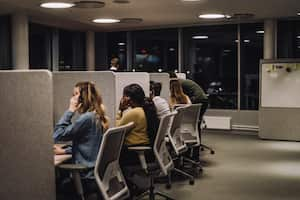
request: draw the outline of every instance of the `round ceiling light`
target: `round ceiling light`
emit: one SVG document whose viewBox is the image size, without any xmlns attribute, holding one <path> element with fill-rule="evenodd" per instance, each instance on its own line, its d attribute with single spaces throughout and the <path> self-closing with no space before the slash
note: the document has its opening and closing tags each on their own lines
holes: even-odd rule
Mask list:
<svg viewBox="0 0 300 200">
<path fill-rule="evenodd" d="M 264 34 L 264 31 L 263 30 L 259 30 L 255 32 L 258 34 Z"/>
<path fill-rule="evenodd" d="M 74 6 L 75 5 L 74 3 L 60 2 L 43 2 L 45 3 L 41 3 L 40 6 L 44 8 L 60 9 L 66 8 L 70 8 Z"/>
<path fill-rule="evenodd" d="M 206 19 L 221 19 L 226 17 L 226 15 L 222 14 L 202 14 L 198 16 L 199 18 Z"/>
<path fill-rule="evenodd" d="M 194 36 L 191 38 L 196 39 L 208 39 L 208 36 L 204 35 L 197 35 L 199 36 Z"/>
<path fill-rule="evenodd" d="M 117 23 L 121 21 L 118 19 L 103 18 L 97 18 L 99 19 L 94 19 L 93 22 L 96 23 L 102 23 L 104 24 Z"/>
<path fill-rule="evenodd" d="M 298 12 L 297 15 L 300 16 L 300 12 Z"/>
</svg>

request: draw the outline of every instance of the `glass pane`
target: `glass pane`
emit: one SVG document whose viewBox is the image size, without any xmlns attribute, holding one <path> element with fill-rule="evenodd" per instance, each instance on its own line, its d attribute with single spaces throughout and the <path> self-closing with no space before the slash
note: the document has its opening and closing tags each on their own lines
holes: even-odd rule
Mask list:
<svg viewBox="0 0 300 200">
<path fill-rule="evenodd" d="M 241 86 L 240 96 L 241 100 L 241 109 L 248 110 L 258 110 L 259 96 L 259 61 L 263 58 L 264 28 L 264 24 L 240 24 L 241 44 L 241 72 L 240 76 Z"/>
<path fill-rule="evenodd" d="M 0 68 L 1 70 L 5 70 L 12 69 L 11 50 L 12 50 L 11 37 L 11 32 L 10 17 L 8 16 L 0 16 Z"/>
<path fill-rule="evenodd" d="M 59 30 L 59 70 L 65 70 L 69 71 L 70 70 L 75 71 L 86 70 L 86 66 L 85 55 L 86 52 L 85 47 L 86 46 L 85 39 L 85 34 L 86 33 L 73 31 Z"/>
<path fill-rule="evenodd" d="M 122 71 L 126 71 L 127 69 L 127 65 L 126 50 L 127 46 L 126 42 L 126 32 L 114 32 L 112 33 L 108 33 L 108 38 L 107 36 L 108 44 L 108 61 L 107 66 L 110 66 L 110 63 L 111 59 L 116 58 L 120 59 L 119 60 L 119 70 Z"/>
<path fill-rule="evenodd" d="M 222 25 L 220 26 L 204 26 L 187 28 L 183 29 L 184 43 L 184 71 L 187 75 L 187 78 L 193 79 L 196 82 L 206 91 L 209 96 L 210 108 L 219 109 L 237 109 L 238 74 L 237 55 L 237 25 Z"/>
<path fill-rule="evenodd" d="M 161 30 L 139 31 L 133 32 L 134 50 L 134 69 L 138 71 L 157 72 L 168 71 L 173 70 L 178 68 L 178 29 L 164 29 L 166 30 Z"/>
<path fill-rule="evenodd" d="M 49 27 L 37 24 L 30 23 L 29 26 L 29 57 L 30 69 L 48 69 L 51 65 L 51 49 L 52 33 L 52 29 Z"/>
<path fill-rule="evenodd" d="M 102 32 L 98 32 L 96 33 L 95 34 L 95 61 L 96 69 L 97 71 L 106 70 L 108 69 L 108 64 L 107 66 L 108 61 L 107 56 L 107 34 Z"/>
<path fill-rule="evenodd" d="M 300 20 L 290 21 L 285 20 L 283 21 L 279 21 L 278 24 L 278 33 L 277 37 L 278 43 L 277 47 L 278 53 L 278 58 L 300 58 Z"/>
</svg>

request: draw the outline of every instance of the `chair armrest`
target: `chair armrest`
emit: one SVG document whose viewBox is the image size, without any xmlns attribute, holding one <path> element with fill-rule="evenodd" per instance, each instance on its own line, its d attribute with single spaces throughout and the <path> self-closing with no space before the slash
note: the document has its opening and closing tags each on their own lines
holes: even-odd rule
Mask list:
<svg viewBox="0 0 300 200">
<path fill-rule="evenodd" d="M 80 164 L 60 164 L 62 165 L 58 165 L 58 168 L 65 170 L 74 171 L 83 171 L 91 169 L 95 168 L 94 167 L 90 167 Z"/>
<path fill-rule="evenodd" d="M 148 146 L 132 146 L 128 147 L 128 150 L 138 151 L 142 151 L 151 150 L 152 148 Z"/>
</svg>

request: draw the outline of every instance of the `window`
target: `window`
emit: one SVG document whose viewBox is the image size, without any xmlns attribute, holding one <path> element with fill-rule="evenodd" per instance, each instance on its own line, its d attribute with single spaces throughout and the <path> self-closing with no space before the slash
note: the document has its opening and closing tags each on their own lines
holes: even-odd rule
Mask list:
<svg viewBox="0 0 300 200">
<path fill-rule="evenodd" d="M 49 27 L 37 24 L 30 23 L 29 26 L 29 57 L 30 69 L 50 69 L 51 67 L 51 51 L 52 33 L 52 29 Z"/>
<path fill-rule="evenodd" d="M 118 58 L 119 60 L 119 70 L 124 71 L 128 70 L 127 69 L 127 59 L 126 57 L 127 53 L 126 48 L 127 46 L 126 41 L 127 43 L 126 36 L 126 32 L 112 32 L 114 33 L 109 33 L 107 38 L 108 42 L 108 61 L 107 66 L 110 66 L 110 62 L 112 58 Z"/>
<path fill-rule="evenodd" d="M 11 44 L 11 24 L 10 17 L 8 16 L 0 16 L 0 69 L 5 70 L 12 69 L 11 52 L 12 49 Z"/>
<path fill-rule="evenodd" d="M 107 34 L 105 33 L 100 32 L 96 32 L 95 35 L 95 60 L 96 70 L 98 71 L 102 70 L 106 70 L 108 69 L 107 62 L 108 64 L 107 53 Z"/>
<path fill-rule="evenodd" d="M 134 69 L 138 71 L 156 72 L 173 70 L 178 68 L 178 33 L 177 29 L 163 29 L 161 30 L 139 31 L 133 32 L 133 41 Z"/>
<path fill-rule="evenodd" d="M 188 78 L 192 79 L 200 85 L 206 92 L 209 96 L 210 108 L 219 109 L 237 109 L 238 73 L 237 44 L 237 25 L 222 25 L 218 26 L 206 26 L 186 28 L 183 29 L 184 57 L 184 71 L 187 75 Z"/>
<path fill-rule="evenodd" d="M 86 47 L 85 48 L 86 42 L 85 43 L 86 39 L 85 33 L 81 32 L 70 31 L 64 30 L 59 30 L 59 70 L 66 70 L 75 71 L 86 70 L 86 63 L 85 59 Z"/>
<path fill-rule="evenodd" d="M 241 58 L 241 62 L 240 79 L 241 83 L 240 98 L 240 108 L 244 110 L 258 110 L 259 96 L 259 67 L 260 61 L 263 57 L 264 29 L 264 24 L 240 24 L 240 34 L 241 42 L 240 40 L 241 48 L 240 52 Z"/>
<path fill-rule="evenodd" d="M 288 21 L 284 20 L 286 21 L 278 21 L 278 31 L 277 40 L 278 44 L 277 46 L 278 58 L 300 58 L 300 21 L 298 20 L 292 21 Z"/>
</svg>

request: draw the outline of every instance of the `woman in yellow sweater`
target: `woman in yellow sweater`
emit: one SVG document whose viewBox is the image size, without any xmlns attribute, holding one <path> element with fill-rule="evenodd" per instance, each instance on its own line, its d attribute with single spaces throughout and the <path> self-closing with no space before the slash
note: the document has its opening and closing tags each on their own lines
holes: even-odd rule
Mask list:
<svg viewBox="0 0 300 200">
<path fill-rule="evenodd" d="M 130 122 L 134 122 L 135 126 L 132 131 L 125 136 L 125 140 L 123 149 L 121 153 L 120 160 L 121 164 L 131 164 L 139 162 L 135 152 L 128 151 L 127 146 L 148 145 L 152 146 L 155 138 L 156 133 L 158 128 L 159 122 L 156 112 L 155 106 L 151 99 L 145 97 L 144 91 L 140 85 L 136 84 L 130 84 L 124 88 L 123 92 L 123 96 L 120 102 L 119 111 L 117 117 L 117 126 L 125 125 Z"/>
</svg>

